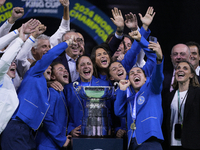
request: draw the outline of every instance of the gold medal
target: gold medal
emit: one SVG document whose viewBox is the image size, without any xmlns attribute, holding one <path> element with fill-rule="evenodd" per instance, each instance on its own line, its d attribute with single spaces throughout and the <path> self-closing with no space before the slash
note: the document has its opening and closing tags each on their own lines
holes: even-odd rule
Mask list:
<svg viewBox="0 0 200 150">
<path fill-rule="evenodd" d="M 136 129 L 136 126 L 134 122 L 133 122 L 130 127 L 133 131 L 134 130 Z"/>
</svg>

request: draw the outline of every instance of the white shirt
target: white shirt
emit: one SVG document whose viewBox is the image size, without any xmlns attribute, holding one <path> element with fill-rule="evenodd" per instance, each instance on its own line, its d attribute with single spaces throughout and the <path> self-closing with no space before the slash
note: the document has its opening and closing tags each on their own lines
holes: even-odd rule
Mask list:
<svg viewBox="0 0 200 150">
<path fill-rule="evenodd" d="M 171 120 L 170 124 L 171 134 L 171 146 L 179 146 L 183 145 L 181 143 L 181 139 L 176 139 L 174 138 L 175 128 L 175 124 L 179 123 L 178 122 L 178 92 L 177 90 L 172 101 L 171 106 L 171 117 L 170 121 Z M 180 98 L 181 113 L 182 119 L 184 115 L 184 110 L 185 104 L 187 97 L 187 92 L 188 90 L 181 92 L 179 92 Z"/>
<path fill-rule="evenodd" d="M 0 37 L 1 37 L 9 33 L 10 30 L 14 24 L 15 23 L 11 24 L 7 21 L 9 20 L 5 21 L 3 25 L 0 27 Z"/>
<path fill-rule="evenodd" d="M 11 64 L 11 63 L 17 54 L 20 49 L 23 42 L 20 38 L 17 38 L 13 44 L 8 47 L 6 51 L 0 60 L 0 101 L 0 133 L 4 130 L 8 122 L 12 116 L 18 106 L 19 102 L 16 91 L 11 78 L 7 75 L 7 72 Z"/>
<path fill-rule="evenodd" d="M 76 70 L 76 62 L 77 58 L 76 60 L 73 59 L 65 53 L 65 55 L 67 59 L 69 68 L 69 72 L 71 77 L 71 81 L 73 82 L 77 80 L 79 78 L 79 74 Z"/>
<path fill-rule="evenodd" d="M 199 76 L 200 68 L 200 66 L 198 66 L 195 70 L 197 76 Z"/>
</svg>

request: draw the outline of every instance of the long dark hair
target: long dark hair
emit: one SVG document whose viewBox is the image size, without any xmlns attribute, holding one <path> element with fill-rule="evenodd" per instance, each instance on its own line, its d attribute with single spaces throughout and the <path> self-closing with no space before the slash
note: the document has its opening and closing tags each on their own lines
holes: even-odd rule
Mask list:
<svg viewBox="0 0 200 150">
<path fill-rule="evenodd" d="M 97 46 L 93 48 L 90 56 L 91 60 L 93 64 L 94 70 L 94 76 L 98 78 L 99 78 L 99 74 L 98 73 L 100 68 L 97 66 L 96 61 L 96 50 L 100 48 L 104 49 L 108 54 L 109 56 L 110 62 L 111 64 L 111 60 L 110 51 L 109 47 L 107 43 L 102 43 L 102 44 Z M 108 71 L 109 73 L 108 69 L 109 68 L 105 69 L 108 70 L 106 72 L 108 78 Z"/>
<path fill-rule="evenodd" d="M 184 62 L 188 64 L 190 68 L 191 73 L 194 74 L 193 78 L 190 78 L 190 82 L 189 85 L 196 87 L 200 87 L 199 83 L 195 70 L 193 66 L 190 62 L 186 61 L 181 61 L 181 63 L 180 61 L 176 67 L 176 70 L 179 64 Z M 175 77 L 174 80 L 174 81 L 172 85 L 173 89 L 177 90 L 178 88 L 178 83 Z"/>
</svg>

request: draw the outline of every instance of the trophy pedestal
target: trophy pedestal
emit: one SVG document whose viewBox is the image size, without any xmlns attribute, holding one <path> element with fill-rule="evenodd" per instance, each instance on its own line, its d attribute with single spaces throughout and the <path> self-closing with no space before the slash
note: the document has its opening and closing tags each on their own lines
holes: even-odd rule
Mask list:
<svg viewBox="0 0 200 150">
<path fill-rule="evenodd" d="M 115 138 L 72 138 L 72 150 L 123 150 L 123 139 Z"/>
</svg>

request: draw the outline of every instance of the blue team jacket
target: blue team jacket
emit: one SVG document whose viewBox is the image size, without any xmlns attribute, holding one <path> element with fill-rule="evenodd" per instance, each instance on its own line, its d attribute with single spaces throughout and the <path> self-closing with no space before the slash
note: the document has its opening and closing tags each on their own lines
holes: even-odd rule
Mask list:
<svg viewBox="0 0 200 150">
<path fill-rule="evenodd" d="M 37 130 L 42 122 L 49 108 L 49 97 L 47 89 L 47 83 L 45 78 L 43 74 L 44 72 L 56 57 L 58 57 L 68 46 L 66 42 L 62 42 L 50 50 L 44 55 L 43 55 L 42 59 L 37 61 L 36 64 L 27 71 L 21 84 L 21 85 L 18 90 L 19 104 L 18 108 L 12 118 L 14 118 L 18 117 L 30 127 L 34 129 L 35 130 Z"/>
<path fill-rule="evenodd" d="M 138 144 L 140 144 L 144 142 L 149 138 L 153 136 L 159 138 L 157 139 L 163 140 L 163 136 L 161 128 L 163 118 L 162 103 L 161 94 L 163 78 L 164 78 L 163 73 L 163 63 L 156 65 L 153 70 L 152 75 L 151 77 L 147 77 L 147 79 L 145 83 L 141 88 L 139 91 L 138 96 L 136 102 L 136 124 L 135 137 Z M 118 90 L 114 107 L 115 114 L 118 116 L 126 116 L 127 114 L 128 137 L 129 144 L 127 145 L 129 146 L 131 138 L 132 138 L 133 130 L 130 129 L 131 124 L 133 121 L 131 115 L 130 108 L 134 109 L 133 108 L 133 102 L 136 94 L 133 90 L 133 95 L 128 98 L 126 98 L 126 91 Z M 146 64 L 148 68 L 148 61 Z"/>
<path fill-rule="evenodd" d="M 68 130 L 68 134 L 75 128 L 80 125 L 82 124 L 82 119 L 84 112 L 83 100 L 82 100 L 73 87 L 73 83 L 70 83 L 64 87 L 64 93 L 67 100 L 67 104 L 69 112 L 69 119 Z M 102 80 L 94 77 L 93 75 L 92 77 L 91 84 L 89 85 L 94 86 L 109 86 L 109 82 L 107 81 Z M 81 82 L 80 77 L 77 81 L 80 83 Z"/>
<path fill-rule="evenodd" d="M 66 141 L 67 122 L 68 120 L 68 111 L 65 97 L 64 96 L 63 92 L 56 91 L 55 89 L 51 88 L 49 88 L 50 93 L 50 97 L 49 104 L 50 102 L 50 107 L 45 117 L 43 122 L 43 126 L 39 128 L 36 138 L 37 149 L 40 150 L 40 149 L 51 150 L 51 149 L 58 150 L 63 146 Z"/>
</svg>

